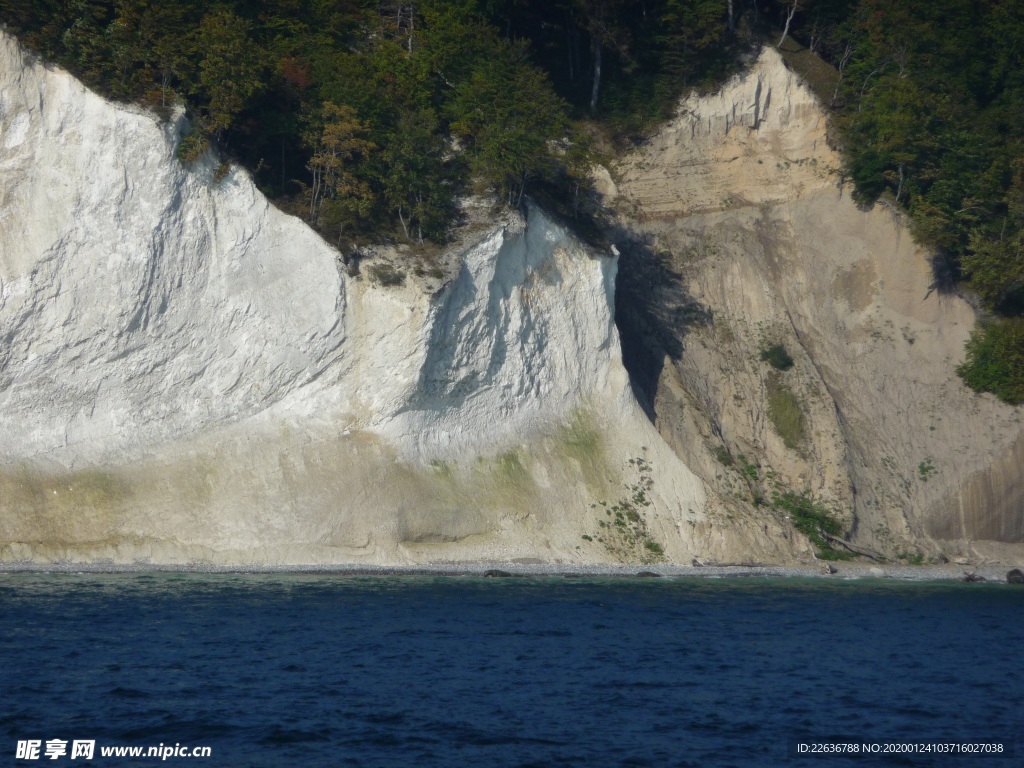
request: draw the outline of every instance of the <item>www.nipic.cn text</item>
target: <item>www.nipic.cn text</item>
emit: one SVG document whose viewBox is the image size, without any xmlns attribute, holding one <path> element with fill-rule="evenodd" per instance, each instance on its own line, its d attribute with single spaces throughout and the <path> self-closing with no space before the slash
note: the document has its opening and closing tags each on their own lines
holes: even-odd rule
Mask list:
<svg viewBox="0 0 1024 768">
<path fill-rule="evenodd" d="M 97 749 L 95 740 L 38 739 L 40 740 L 18 740 L 15 757 L 18 760 L 38 760 L 42 759 L 57 760 L 64 758 L 71 760 L 91 760 L 97 757 L 157 758 L 163 760 L 177 758 L 210 757 L 212 749 L 208 746 L 191 747 L 182 744 L 150 746 L 101 746 Z"/>
</svg>

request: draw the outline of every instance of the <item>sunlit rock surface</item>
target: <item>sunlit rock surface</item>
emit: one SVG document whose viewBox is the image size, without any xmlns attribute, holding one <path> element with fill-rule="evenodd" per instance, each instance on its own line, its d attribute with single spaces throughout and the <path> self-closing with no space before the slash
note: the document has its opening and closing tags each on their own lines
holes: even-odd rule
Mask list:
<svg viewBox="0 0 1024 768">
<path fill-rule="evenodd" d="M 633 399 L 613 318 L 616 259 L 593 251 L 540 211 L 497 214 L 447 254 L 452 279 L 434 285 L 410 277 L 391 288 L 341 269 L 336 253 L 302 223 L 270 206 L 239 168 L 217 180 L 212 157 L 188 169 L 174 158 L 181 125 L 99 99 L 66 73 L 29 60 L 11 38 L 0 36 L 0 452 L 0 560 L 184 563 L 393 563 L 510 560 L 576 561 L 788 559 L 805 546 L 782 524 L 738 526 L 661 439 Z M 643 484 L 643 531 L 601 542 L 606 509 L 632 497 Z"/>
<path fill-rule="evenodd" d="M 905 217 L 883 204 L 861 211 L 840 176 L 840 159 L 826 143 L 826 116 L 813 95 L 773 49 L 766 49 L 752 66 L 713 96 L 685 100 L 675 120 L 616 167 L 615 204 L 620 213 L 622 273 L 642 276 L 623 288 L 626 338 L 637 349 L 631 366 L 645 387 L 660 430 L 684 461 L 742 515 L 757 516 L 749 473 L 757 473 L 761 493 L 804 491 L 829 506 L 847 525 L 855 542 L 893 557 L 900 554 L 1015 560 L 1024 558 L 1024 499 L 1021 410 L 968 390 L 954 373 L 976 316 L 966 301 L 935 281 L 927 253 L 914 244 Z M 772 401 L 784 388 L 801 406 L 804 437 L 787 443 L 772 419 Z M 781 373 L 760 358 L 772 344 L 783 344 L 794 359 L 793 369 Z"/>
</svg>

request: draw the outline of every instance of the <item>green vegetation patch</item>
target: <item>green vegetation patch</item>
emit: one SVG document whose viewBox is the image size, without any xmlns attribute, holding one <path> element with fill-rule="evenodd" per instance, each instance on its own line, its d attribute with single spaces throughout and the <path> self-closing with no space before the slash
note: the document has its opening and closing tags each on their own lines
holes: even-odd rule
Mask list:
<svg viewBox="0 0 1024 768">
<path fill-rule="evenodd" d="M 758 465 L 749 461 L 744 454 L 739 454 L 738 458 L 740 465 L 742 474 L 752 482 L 757 483 L 760 478 L 760 470 Z"/>
<path fill-rule="evenodd" d="M 805 492 L 787 491 L 781 494 L 777 492 L 773 499 L 773 507 L 787 513 L 798 531 L 804 534 L 818 550 L 817 557 L 827 560 L 844 560 L 851 559 L 857 555 L 849 551 L 836 549 L 831 542 L 829 537 L 839 537 L 842 532 L 842 525 L 829 510 Z"/>
<path fill-rule="evenodd" d="M 405 273 L 397 269 L 392 265 L 385 262 L 370 267 L 369 271 L 373 279 L 382 286 L 391 287 L 395 287 L 404 283 L 406 277 Z"/>
<path fill-rule="evenodd" d="M 556 436 L 558 452 L 564 457 L 574 461 L 578 464 L 585 480 L 593 488 L 607 489 L 607 482 L 603 439 L 592 414 L 584 409 L 577 409 L 571 415 L 567 423 L 561 427 Z"/>
<path fill-rule="evenodd" d="M 927 562 L 927 558 L 922 552 L 918 551 L 912 552 L 903 550 L 896 553 L 896 557 L 910 565 L 917 566 L 923 565 Z"/>
<path fill-rule="evenodd" d="M 435 459 L 429 463 L 437 477 L 450 481 L 454 479 L 453 467 L 449 462 Z"/>
<path fill-rule="evenodd" d="M 514 510 L 521 514 L 527 514 L 539 504 L 539 489 L 530 470 L 531 458 L 528 449 L 514 449 L 493 456 L 479 455 L 474 461 L 460 462 L 435 459 L 422 471 L 406 469 L 405 479 L 409 485 L 402 491 L 418 498 L 423 509 L 455 511 L 478 520 L 488 510 Z M 397 486 L 396 480 L 389 480 L 390 485 Z"/>
<path fill-rule="evenodd" d="M 532 478 L 523 464 L 517 451 L 509 451 L 498 456 L 497 461 L 496 474 L 500 481 L 512 488 L 525 488 L 532 483 Z"/>
<path fill-rule="evenodd" d="M 778 375 L 769 376 L 767 381 L 768 397 L 768 417 L 776 431 L 782 439 L 787 448 L 796 451 L 800 450 L 807 436 L 806 418 L 799 400 L 789 387 L 782 382 Z"/>
<path fill-rule="evenodd" d="M 186 163 L 193 163 L 204 153 L 210 148 L 210 143 L 208 137 L 200 133 L 193 131 L 189 131 L 181 137 L 176 152 L 178 159 Z"/>
<path fill-rule="evenodd" d="M 590 505 L 591 509 L 599 513 L 597 521 L 598 531 L 592 535 L 583 534 L 582 539 L 601 542 L 609 552 L 624 561 L 657 562 L 664 559 L 664 551 L 661 545 L 651 538 L 644 513 L 653 503 L 650 497 L 653 488 L 652 465 L 643 457 L 630 458 L 627 465 L 638 474 L 635 482 L 622 484 L 627 494 L 614 503 L 604 500 Z"/>
<path fill-rule="evenodd" d="M 992 393 L 1007 403 L 1016 404 L 1024 402 L 1024 318 L 1008 318 L 988 323 L 976 329 L 968 340 L 966 360 L 957 370 L 966 384 L 976 391 Z"/>
<path fill-rule="evenodd" d="M 829 105 L 833 99 L 839 78 L 837 69 L 806 47 L 800 44 L 791 37 L 787 37 L 783 44 L 779 49 L 787 65 L 800 76 L 816 95 L 822 104 Z M 829 3 L 816 2 L 818 14 L 819 36 L 824 27 L 823 20 L 827 23 L 827 14 L 821 14 L 821 6 Z"/>
<path fill-rule="evenodd" d="M 761 360 L 767 362 L 775 369 L 781 371 L 787 371 L 793 367 L 794 362 L 784 346 L 780 343 L 776 343 L 762 350 L 760 356 Z"/>
<path fill-rule="evenodd" d="M 726 446 L 722 445 L 723 446 L 716 446 L 713 452 L 716 459 L 723 467 L 732 467 L 735 463 L 731 454 Z"/>
</svg>

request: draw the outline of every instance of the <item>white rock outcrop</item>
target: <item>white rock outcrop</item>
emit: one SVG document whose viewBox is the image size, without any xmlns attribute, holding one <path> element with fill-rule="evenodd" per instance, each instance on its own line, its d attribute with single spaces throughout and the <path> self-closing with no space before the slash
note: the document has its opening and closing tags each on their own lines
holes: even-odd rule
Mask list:
<svg viewBox="0 0 1024 768">
<path fill-rule="evenodd" d="M 461 249 L 456 277 L 433 295 L 412 281 L 390 288 L 343 273 L 334 251 L 302 223 L 270 206 L 241 169 L 216 180 L 212 160 L 189 169 L 174 159 L 180 125 L 98 98 L 66 73 L 29 60 L 13 38 L 0 36 L 0 560 L 178 563 L 394 563 L 472 560 L 610 561 L 651 557 L 655 541 L 670 559 L 785 558 L 792 547 L 781 526 L 728 527 L 696 478 L 660 439 L 631 396 L 612 313 L 616 260 L 595 254 L 540 210 L 504 214 Z M 650 464 L 644 537 L 612 544 L 598 542 L 600 503 L 613 504 L 641 479 L 636 458 Z"/>
</svg>

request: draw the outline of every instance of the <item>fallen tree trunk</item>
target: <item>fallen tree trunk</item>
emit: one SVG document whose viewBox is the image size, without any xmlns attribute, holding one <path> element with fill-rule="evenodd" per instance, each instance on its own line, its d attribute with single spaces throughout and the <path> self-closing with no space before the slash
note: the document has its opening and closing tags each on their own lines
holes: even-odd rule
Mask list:
<svg viewBox="0 0 1024 768">
<path fill-rule="evenodd" d="M 838 545 L 853 553 L 867 557 L 872 560 L 879 561 L 886 559 L 881 554 L 873 550 L 855 545 L 843 539 L 822 532 L 823 538 L 830 543 Z"/>
</svg>

